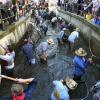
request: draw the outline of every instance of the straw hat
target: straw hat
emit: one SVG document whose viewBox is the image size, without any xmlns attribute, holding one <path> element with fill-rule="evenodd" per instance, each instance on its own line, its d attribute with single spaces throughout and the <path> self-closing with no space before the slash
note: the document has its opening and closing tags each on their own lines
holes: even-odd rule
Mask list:
<svg viewBox="0 0 100 100">
<path fill-rule="evenodd" d="M 76 28 L 75 31 L 80 32 L 80 29 L 78 28 Z"/>
<path fill-rule="evenodd" d="M 79 56 L 86 56 L 87 54 L 87 53 L 83 48 L 79 48 L 79 49 L 75 51 L 75 54 Z"/>
<path fill-rule="evenodd" d="M 53 39 L 50 38 L 46 41 L 50 44 L 54 44 L 54 43 Z"/>
<path fill-rule="evenodd" d="M 72 79 L 68 78 L 66 80 L 66 85 L 72 90 L 74 90 L 76 88 L 78 84 L 76 83 L 77 82 Z"/>
</svg>

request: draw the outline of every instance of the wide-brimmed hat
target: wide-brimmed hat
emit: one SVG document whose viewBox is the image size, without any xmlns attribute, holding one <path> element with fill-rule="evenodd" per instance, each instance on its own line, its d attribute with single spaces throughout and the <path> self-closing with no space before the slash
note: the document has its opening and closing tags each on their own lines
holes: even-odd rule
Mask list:
<svg viewBox="0 0 100 100">
<path fill-rule="evenodd" d="M 48 38 L 50 39 L 47 39 L 47 42 L 50 44 L 54 44 L 54 42 L 52 38 Z"/>
<path fill-rule="evenodd" d="M 68 78 L 66 80 L 66 85 L 67 85 L 69 89 L 73 90 L 76 89 L 76 88 L 78 84 L 76 83 L 77 82 L 72 79 Z"/>
<path fill-rule="evenodd" d="M 83 48 L 79 48 L 79 49 L 75 51 L 75 54 L 79 56 L 86 56 L 87 54 L 87 53 Z"/>
<path fill-rule="evenodd" d="M 78 28 L 76 28 L 75 31 L 80 32 L 80 29 Z"/>
</svg>

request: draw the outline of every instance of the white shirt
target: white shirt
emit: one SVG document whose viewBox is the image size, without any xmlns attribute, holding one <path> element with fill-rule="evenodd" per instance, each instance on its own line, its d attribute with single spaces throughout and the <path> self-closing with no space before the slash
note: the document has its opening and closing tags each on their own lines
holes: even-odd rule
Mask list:
<svg viewBox="0 0 100 100">
<path fill-rule="evenodd" d="M 45 0 L 45 3 L 48 3 L 49 1 L 50 0 Z"/>
<path fill-rule="evenodd" d="M 60 3 L 63 4 L 64 4 L 64 0 L 60 0 Z"/>
<path fill-rule="evenodd" d="M 45 52 L 46 52 L 48 48 L 48 43 L 47 42 L 44 42 L 40 43 L 41 44 L 37 47 L 37 51 L 38 55 L 42 55 L 44 51 Z"/>
<path fill-rule="evenodd" d="M 97 11 L 97 10 L 100 6 L 100 0 L 92 0 L 93 6 L 93 10 Z"/>
<path fill-rule="evenodd" d="M 63 86 L 62 82 L 56 80 L 54 81 L 53 82 L 53 83 L 55 87 L 54 89 L 60 94 L 60 99 L 67 100 L 69 100 L 68 88 L 64 85 Z M 55 96 L 54 95 L 54 90 L 51 95 L 51 99 L 53 100 L 57 100 Z"/>
<path fill-rule="evenodd" d="M 8 53 L 5 55 L 0 55 L 0 59 L 4 60 L 8 62 L 8 66 L 3 66 L 7 69 L 12 69 L 14 67 L 14 63 L 15 53 L 14 51 L 10 53 Z"/>
<path fill-rule="evenodd" d="M 51 22 L 55 22 L 57 19 L 57 17 L 53 17 L 51 21 Z"/>
<path fill-rule="evenodd" d="M 34 0 L 34 3 L 38 6 L 40 1 L 41 0 Z"/>
<path fill-rule="evenodd" d="M 5 4 L 11 0 L 0 0 L 0 3 L 1 1 L 4 5 Z"/>
<path fill-rule="evenodd" d="M 79 32 L 75 31 L 73 32 L 72 32 L 68 38 L 69 41 L 73 43 L 75 43 L 76 39 L 79 38 Z"/>
</svg>

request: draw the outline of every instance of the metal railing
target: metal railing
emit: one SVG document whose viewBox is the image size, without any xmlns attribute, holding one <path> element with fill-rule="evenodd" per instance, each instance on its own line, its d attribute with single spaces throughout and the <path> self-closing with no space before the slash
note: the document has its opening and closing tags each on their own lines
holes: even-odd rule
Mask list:
<svg viewBox="0 0 100 100">
<path fill-rule="evenodd" d="M 6 30 L 7 26 L 15 22 L 13 19 L 15 16 L 14 15 L 6 18 L 2 18 L 1 17 L 0 22 L 1 28 L 0 26 L 1 30 Z"/>
<path fill-rule="evenodd" d="M 12 14 L 11 16 L 8 15 L 7 17 L 3 17 L 2 13 L 1 12 L 1 8 L 0 11 L 0 30 L 4 30 L 3 31 L 7 29 L 8 26 L 19 20 L 21 16 L 25 16 L 26 14 L 30 12 L 30 7 L 29 9 L 28 5 L 24 5 L 26 6 L 22 7 L 22 13 L 24 14 L 20 15 L 20 13 L 16 12 L 16 15 Z M 11 11 L 12 13 L 14 12 L 12 11 Z M 20 12 L 20 11 L 19 10 L 19 12 Z M 6 15 L 6 12 L 5 13 Z"/>
<path fill-rule="evenodd" d="M 77 15 L 82 15 L 83 16 L 86 11 L 86 10 L 83 9 L 86 7 L 84 4 L 72 3 L 71 5 L 70 3 L 66 3 L 62 5 L 60 5 L 60 8 L 66 11 L 68 11 L 72 13 L 79 14 Z M 91 10 L 92 12 L 92 9 Z"/>
</svg>

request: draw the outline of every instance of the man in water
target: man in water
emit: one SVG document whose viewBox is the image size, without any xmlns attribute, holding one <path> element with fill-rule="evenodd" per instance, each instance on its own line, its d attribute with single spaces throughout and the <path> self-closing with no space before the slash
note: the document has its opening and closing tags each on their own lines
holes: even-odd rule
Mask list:
<svg viewBox="0 0 100 100">
<path fill-rule="evenodd" d="M 48 46 L 54 44 L 53 39 L 50 38 L 45 42 L 40 43 L 38 47 L 37 48 L 37 53 L 40 59 L 41 63 L 48 61 L 47 60 L 47 52 Z"/>
</svg>

